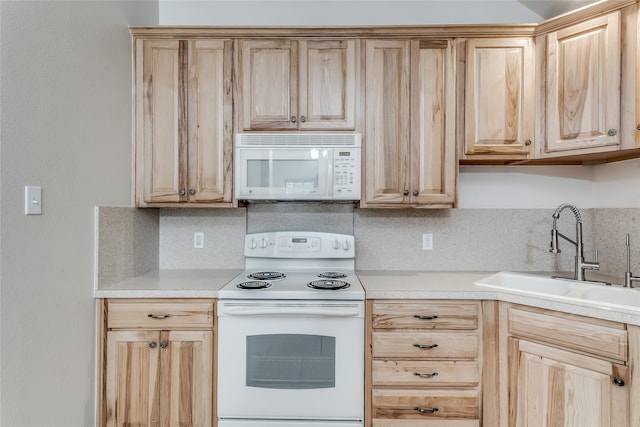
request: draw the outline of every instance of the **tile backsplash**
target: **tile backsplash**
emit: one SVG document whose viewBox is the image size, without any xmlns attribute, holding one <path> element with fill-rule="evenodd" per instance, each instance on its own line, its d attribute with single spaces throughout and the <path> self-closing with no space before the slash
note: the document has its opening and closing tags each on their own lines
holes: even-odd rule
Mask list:
<svg viewBox="0 0 640 427">
<path fill-rule="evenodd" d="M 263 203 L 236 209 L 168 209 L 99 208 L 98 280 L 108 283 L 153 269 L 206 268 L 240 268 L 244 267 L 243 242 L 244 234 L 266 231 L 293 230 L 321 231 L 356 235 L 356 267 L 362 270 L 492 271 L 502 270 L 525 271 L 572 271 L 576 247 L 563 240 L 559 241 L 562 254 L 554 255 L 548 252 L 553 209 L 358 209 L 349 204 L 301 203 Z M 582 213 L 585 257 L 592 261 L 594 248 L 600 250 L 601 273 L 615 276 L 622 275 L 626 267 L 625 234 L 631 234 L 632 271 L 640 275 L 640 209 L 583 209 Z M 559 220 L 559 231 L 575 239 L 575 217 L 566 209 Z M 193 249 L 194 232 L 204 232 L 204 249 Z M 433 250 L 422 250 L 423 233 L 433 234 Z"/>
</svg>

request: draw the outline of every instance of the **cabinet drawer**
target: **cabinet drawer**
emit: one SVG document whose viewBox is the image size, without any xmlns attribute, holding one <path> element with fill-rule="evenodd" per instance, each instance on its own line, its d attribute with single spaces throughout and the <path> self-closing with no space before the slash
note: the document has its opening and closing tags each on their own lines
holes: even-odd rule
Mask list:
<svg viewBox="0 0 640 427">
<path fill-rule="evenodd" d="M 209 299 L 197 300 L 190 299 L 186 300 L 140 300 L 117 299 L 108 301 L 107 310 L 107 328 L 112 329 L 191 329 L 198 328 L 209 329 L 213 327 L 214 311 L 213 301 Z"/>
<path fill-rule="evenodd" d="M 480 427 L 480 420 L 402 420 L 380 419 L 374 419 L 372 423 L 372 427 Z"/>
<path fill-rule="evenodd" d="M 373 329 L 442 329 L 465 330 L 475 330 L 478 326 L 479 304 L 472 302 L 440 301 L 424 301 L 420 302 L 399 303 L 387 302 L 373 302 Z"/>
<path fill-rule="evenodd" d="M 623 361 L 627 361 L 627 332 L 623 325 L 612 322 L 580 316 L 557 313 L 552 314 L 511 307 L 508 310 L 508 327 L 509 333 L 515 336 L 535 339 L 561 347 Z"/>
<path fill-rule="evenodd" d="M 372 366 L 372 380 L 374 386 L 390 387 L 411 387 L 415 388 L 451 386 L 473 387 L 478 385 L 480 376 L 478 361 L 398 361 L 374 360 Z"/>
<path fill-rule="evenodd" d="M 444 419 L 448 420 L 463 419 L 479 419 L 479 396 L 477 390 L 415 390 L 373 390 L 372 417 L 376 419 L 411 420 L 433 420 Z"/>
<path fill-rule="evenodd" d="M 372 336 L 372 354 L 374 358 L 397 358 L 402 359 L 406 358 L 425 359 L 450 358 L 475 359 L 478 355 L 478 337 L 476 333 L 451 332 L 423 332 L 419 331 L 399 332 L 385 332 L 373 331 Z"/>
</svg>

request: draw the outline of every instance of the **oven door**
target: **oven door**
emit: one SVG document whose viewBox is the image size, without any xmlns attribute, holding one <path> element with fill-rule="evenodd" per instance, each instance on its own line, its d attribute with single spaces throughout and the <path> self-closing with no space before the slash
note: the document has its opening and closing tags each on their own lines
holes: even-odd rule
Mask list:
<svg viewBox="0 0 640 427">
<path fill-rule="evenodd" d="M 333 185 L 332 174 L 333 151 L 327 148 L 300 147 L 278 148 L 251 148 L 243 147 L 236 150 L 236 158 L 235 195 L 237 199 L 244 200 L 256 199 L 263 200 L 322 200 L 331 198 Z"/>
<path fill-rule="evenodd" d="M 364 303 L 360 301 L 245 301 L 221 300 L 218 304 L 218 414 L 220 419 L 278 419 L 352 421 L 362 420 L 364 415 Z"/>
</svg>

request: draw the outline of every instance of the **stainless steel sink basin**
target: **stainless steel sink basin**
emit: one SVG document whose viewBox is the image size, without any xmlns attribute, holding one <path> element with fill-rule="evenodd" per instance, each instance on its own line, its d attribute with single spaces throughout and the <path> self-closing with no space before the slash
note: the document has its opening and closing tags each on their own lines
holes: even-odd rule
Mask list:
<svg viewBox="0 0 640 427">
<path fill-rule="evenodd" d="M 610 309 L 615 308 L 640 313 L 640 289 L 623 288 L 618 286 L 607 286 L 590 282 L 578 282 L 570 280 L 556 279 L 551 277 L 531 274 L 507 272 L 500 272 L 475 282 L 475 285 L 506 292 L 539 297 L 564 302 L 570 302 L 593 307 Z"/>
</svg>

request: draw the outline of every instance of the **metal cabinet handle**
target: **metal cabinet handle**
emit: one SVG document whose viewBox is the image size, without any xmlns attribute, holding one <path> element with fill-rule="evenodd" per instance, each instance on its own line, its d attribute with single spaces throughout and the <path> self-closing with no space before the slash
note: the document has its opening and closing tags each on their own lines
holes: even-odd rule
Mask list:
<svg viewBox="0 0 640 427">
<path fill-rule="evenodd" d="M 614 136 L 618 133 L 617 130 L 618 129 L 609 129 L 607 133 L 608 133 L 609 136 Z"/>
<path fill-rule="evenodd" d="M 414 376 L 417 376 L 421 378 L 431 378 L 436 376 L 439 374 L 436 372 L 430 373 L 426 373 L 414 372 Z"/>
<path fill-rule="evenodd" d="M 414 190 L 413 192 L 413 196 L 417 196 L 416 197 L 420 195 L 418 194 L 420 194 L 418 190 Z"/>
<path fill-rule="evenodd" d="M 532 140 L 529 139 L 525 141 L 525 146 L 530 146 L 532 144 Z"/>
<path fill-rule="evenodd" d="M 414 347 L 421 349 L 433 349 L 438 347 L 438 345 L 436 344 L 429 344 L 431 345 L 423 344 L 419 344 L 415 343 L 417 344 L 413 344 L 413 348 Z"/>
<path fill-rule="evenodd" d="M 164 314 L 160 315 L 154 314 L 148 314 L 147 317 L 154 319 L 166 319 L 172 317 L 172 315 L 170 314 Z"/>
<path fill-rule="evenodd" d="M 637 130 L 639 130 L 640 132 L 640 124 L 637 125 Z"/>
<path fill-rule="evenodd" d="M 195 189 L 189 189 L 189 195 L 195 195 L 196 193 Z"/>
<path fill-rule="evenodd" d="M 290 120 L 292 123 L 296 123 L 297 119 L 296 116 L 291 116 Z"/>
<path fill-rule="evenodd" d="M 163 349 L 167 348 L 168 344 L 168 342 L 167 341 L 163 341 L 160 343 L 160 347 Z"/>
<path fill-rule="evenodd" d="M 180 189 L 179 191 L 179 195 L 182 196 L 184 196 L 186 194 L 186 190 L 184 189 Z"/>
<path fill-rule="evenodd" d="M 414 318 L 422 320 L 433 320 L 438 318 L 438 316 L 429 316 L 414 314 L 416 315 L 413 315 Z"/>
<path fill-rule="evenodd" d="M 621 387 L 625 385 L 625 381 L 621 378 L 614 378 L 613 382 L 616 386 L 620 386 Z"/>
<path fill-rule="evenodd" d="M 409 195 L 409 190 L 404 190 L 403 193 L 404 197 L 405 196 Z"/>
<path fill-rule="evenodd" d="M 156 348 L 157 344 L 155 341 L 151 341 L 153 342 L 149 342 L 149 345 L 148 343 L 149 348 L 153 349 Z"/>
<path fill-rule="evenodd" d="M 304 123 L 306 122 L 306 116 L 301 116 L 300 119 L 301 122 Z"/>
<path fill-rule="evenodd" d="M 414 410 L 422 414 L 432 414 L 438 411 L 439 410 L 437 407 L 429 408 L 418 407 L 414 407 Z"/>
</svg>

